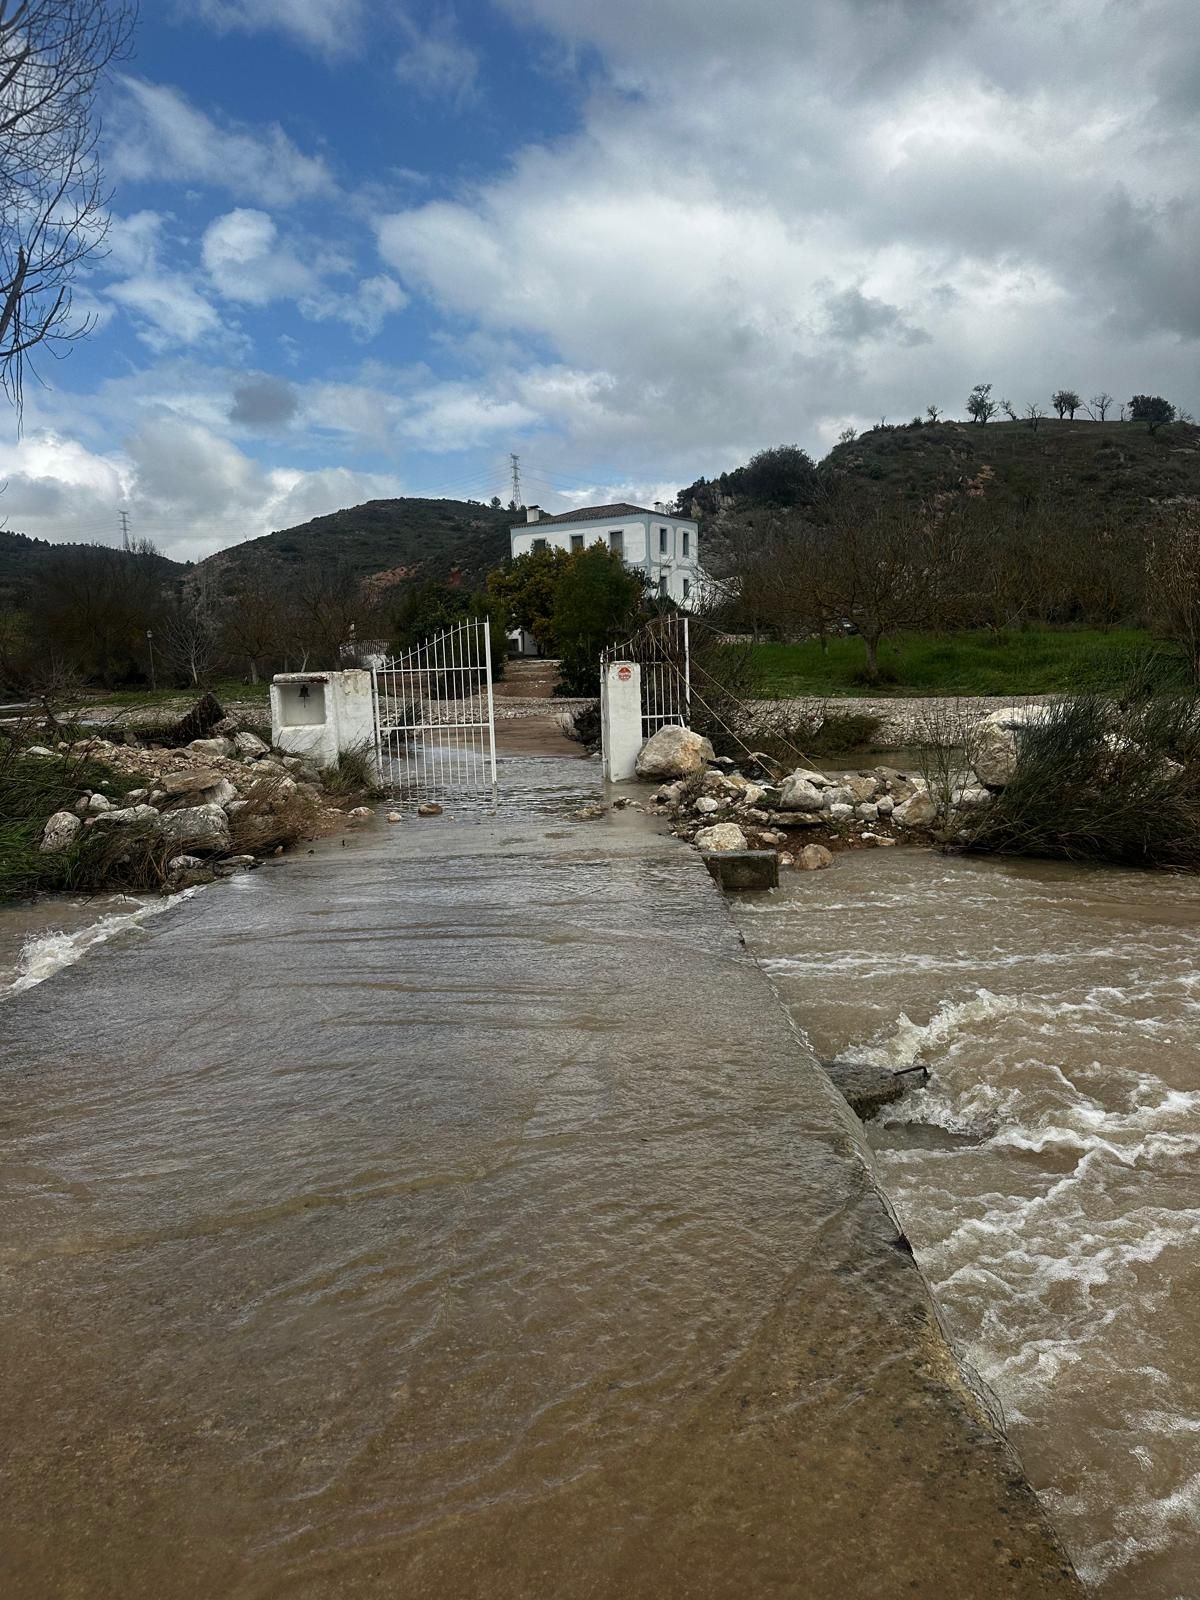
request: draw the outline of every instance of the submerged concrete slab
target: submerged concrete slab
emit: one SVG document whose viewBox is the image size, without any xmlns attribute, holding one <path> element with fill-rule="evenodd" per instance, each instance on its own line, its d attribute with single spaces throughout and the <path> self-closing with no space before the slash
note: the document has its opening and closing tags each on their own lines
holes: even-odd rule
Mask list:
<svg viewBox="0 0 1200 1600">
<path fill-rule="evenodd" d="M 437 828 L 386 828 L 211 889 L 2 1008 L 6 1294 L 0 1424 L 8 1457 L 0 1539 L 8 1587 L 23 1600 L 188 1600 L 265 1595 L 311 1600 L 741 1600 L 1078 1595 L 1077 1582 L 1011 1450 L 946 1345 L 924 1283 L 870 1172 L 858 1123 L 793 1031 L 696 855 L 631 812 L 573 824 L 583 763 L 555 766 L 507 816 L 446 816 Z"/>
<path fill-rule="evenodd" d="M 779 867 L 777 854 L 773 851 L 746 850 L 742 851 L 719 851 L 701 852 L 701 856 L 710 874 L 723 889 L 732 892 L 774 889 L 779 885 Z"/>
</svg>

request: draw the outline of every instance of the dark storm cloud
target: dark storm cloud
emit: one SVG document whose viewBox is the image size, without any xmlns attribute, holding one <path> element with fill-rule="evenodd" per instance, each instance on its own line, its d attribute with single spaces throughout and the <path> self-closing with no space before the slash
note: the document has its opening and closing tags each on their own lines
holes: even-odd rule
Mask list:
<svg viewBox="0 0 1200 1600">
<path fill-rule="evenodd" d="M 296 415 L 299 403 L 295 390 L 286 380 L 262 374 L 234 388 L 229 417 L 233 423 L 253 428 L 271 428 L 283 426 Z"/>
</svg>

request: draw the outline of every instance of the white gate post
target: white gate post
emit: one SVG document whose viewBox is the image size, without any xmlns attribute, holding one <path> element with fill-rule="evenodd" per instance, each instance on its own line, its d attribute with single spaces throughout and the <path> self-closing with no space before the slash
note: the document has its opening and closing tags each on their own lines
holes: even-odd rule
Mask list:
<svg viewBox="0 0 1200 1600">
<path fill-rule="evenodd" d="M 605 780 L 612 782 L 626 781 L 634 777 L 637 756 L 643 744 L 641 693 L 641 668 L 636 662 L 615 660 L 607 663 L 604 669 L 601 686 L 602 745 Z"/>
</svg>

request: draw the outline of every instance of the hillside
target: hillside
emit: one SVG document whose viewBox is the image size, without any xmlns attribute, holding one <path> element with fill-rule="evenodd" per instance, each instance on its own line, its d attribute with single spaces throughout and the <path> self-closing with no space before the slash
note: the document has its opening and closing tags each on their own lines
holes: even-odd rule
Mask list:
<svg viewBox="0 0 1200 1600">
<path fill-rule="evenodd" d="M 0 607 L 13 606 L 21 609 L 27 602 L 38 576 L 56 561 L 69 557 L 73 551 L 90 550 L 93 546 L 55 543 L 0 529 Z M 167 584 L 179 578 L 188 570 L 186 566 L 161 556 L 155 556 L 163 583 Z M 112 560 L 143 560 L 119 549 L 110 549 Z"/>
<path fill-rule="evenodd" d="M 1130 525 L 1142 519 L 1153 502 L 1176 497 L 1200 497 L 1200 426 L 1172 423 L 1151 434 L 1143 423 L 1043 420 L 1035 431 L 1026 422 L 992 422 L 984 426 L 955 422 L 874 428 L 832 450 L 806 480 L 799 477 L 792 504 L 818 517 L 830 492 L 839 490 L 866 505 L 897 495 L 916 504 L 959 492 L 1000 509 L 1022 511 L 1052 503 L 1070 508 L 1075 526 Z M 735 543 L 778 508 L 749 495 L 723 493 L 720 480 L 684 491 L 695 499 L 702 516 L 701 543 L 706 567 L 719 575 L 729 568 Z M 739 473 L 726 480 L 737 486 Z"/>
<path fill-rule="evenodd" d="M 508 554 L 512 513 L 458 500 L 405 498 L 373 501 L 314 519 L 307 523 L 226 548 L 201 562 L 199 571 L 218 572 L 227 585 L 241 568 L 264 558 L 290 565 L 336 562 L 361 577 L 384 573 L 394 581 L 436 579 L 473 587 Z"/>
</svg>

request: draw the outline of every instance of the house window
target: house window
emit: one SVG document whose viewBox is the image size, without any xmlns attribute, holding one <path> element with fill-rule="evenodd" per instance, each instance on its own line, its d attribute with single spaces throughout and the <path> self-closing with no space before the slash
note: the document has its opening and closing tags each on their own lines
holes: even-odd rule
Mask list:
<svg viewBox="0 0 1200 1600">
<path fill-rule="evenodd" d="M 668 549 L 668 529 L 665 527 L 659 527 L 659 549 L 661 554 L 666 554 Z"/>
<path fill-rule="evenodd" d="M 572 534 L 570 537 L 570 548 L 572 552 L 577 551 L 581 551 L 584 547 L 584 536 L 581 534 Z"/>
<path fill-rule="evenodd" d="M 547 540 L 544 538 L 535 538 L 532 543 L 532 550 L 534 553 L 545 552 L 547 548 Z"/>
<path fill-rule="evenodd" d="M 666 598 L 668 595 L 668 580 L 666 575 L 661 575 L 658 581 L 658 593 L 661 598 Z"/>
<path fill-rule="evenodd" d="M 682 530 L 681 537 L 681 549 L 683 558 L 688 559 L 690 555 L 690 530 Z"/>
<path fill-rule="evenodd" d="M 689 598 L 690 590 L 690 581 L 685 577 L 682 581 L 682 596 L 685 601 Z"/>
<path fill-rule="evenodd" d="M 624 542 L 623 531 L 619 530 L 614 530 L 609 532 L 608 537 L 609 547 L 612 551 L 622 555 L 624 554 Z"/>
</svg>

